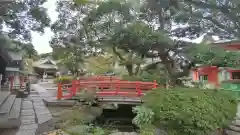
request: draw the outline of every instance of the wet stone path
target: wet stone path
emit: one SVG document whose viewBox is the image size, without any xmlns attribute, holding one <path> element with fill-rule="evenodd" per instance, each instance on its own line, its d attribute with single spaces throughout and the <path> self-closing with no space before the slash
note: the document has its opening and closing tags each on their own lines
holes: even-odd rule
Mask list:
<svg viewBox="0 0 240 135">
<path fill-rule="evenodd" d="M 21 122 L 22 122 L 20 127 L 19 130 L 16 135 L 35 135 L 38 127 L 38 125 L 42 124 L 52 119 L 52 116 L 47 107 L 45 107 L 45 106 L 42 99 L 37 93 L 32 93 L 34 94 L 30 94 L 29 97 L 24 99 L 22 103 L 21 118 Z"/>
</svg>

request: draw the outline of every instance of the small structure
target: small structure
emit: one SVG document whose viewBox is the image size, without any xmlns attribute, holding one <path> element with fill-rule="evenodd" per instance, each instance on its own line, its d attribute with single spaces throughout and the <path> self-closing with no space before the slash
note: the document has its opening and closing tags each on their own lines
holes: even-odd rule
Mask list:
<svg viewBox="0 0 240 135">
<path fill-rule="evenodd" d="M 6 82 L 7 78 L 6 73 L 6 69 L 7 65 L 11 63 L 12 61 L 12 59 L 9 54 L 6 50 L 5 48 L 1 47 L 0 48 L 0 64 L 1 62 L 0 67 L 0 74 L 2 75 L 1 80 L 1 85 L 2 85 Z"/>
<path fill-rule="evenodd" d="M 58 66 L 57 68 L 56 62 L 49 58 L 45 58 L 47 59 L 42 59 L 38 61 L 33 64 L 33 67 L 36 73 L 40 75 L 44 75 L 45 72 L 46 74 L 51 76 L 55 76 L 57 71 L 58 71 Z"/>
<path fill-rule="evenodd" d="M 205 81 L 215 85 L 215 86 L 219 86 L 222 81 L 232 80 L 236 79 L 240 79 L 240 69 L 233 68 L 227 67 L 208 66 L 199 66 L 199 67 L 192 70 L 191 75 L 193 79 L 193 81 Z M 232 40 L 234 41 L 222 41 L 214 42 L 213 45 L 221 46 L 222 47 L 227 50 L 234 51 L 239 51 L 240 49 L 240 41 L 236 40 Z"/>
</svg>

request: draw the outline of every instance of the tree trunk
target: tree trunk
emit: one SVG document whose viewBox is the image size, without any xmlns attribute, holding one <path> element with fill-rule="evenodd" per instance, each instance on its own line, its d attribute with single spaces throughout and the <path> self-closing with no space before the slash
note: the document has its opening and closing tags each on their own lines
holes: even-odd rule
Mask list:
<svg viewBox="0 0 240 135">
<path fill-rule="evenodd" d="M 138 75 L 140 68 L 140 64 L 136 66 L 138 67 L 135 68 L 135 75 Z"/>
<path fill-rule="evenodd" d="M 125 66 L 128 72 L 129 76 L 133 76 L 133 65 L 127 65 Z"/>
</svg>

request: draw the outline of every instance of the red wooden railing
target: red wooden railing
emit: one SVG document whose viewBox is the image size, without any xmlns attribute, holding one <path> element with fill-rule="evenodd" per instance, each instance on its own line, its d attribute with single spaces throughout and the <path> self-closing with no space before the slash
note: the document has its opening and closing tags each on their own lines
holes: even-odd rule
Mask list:
<svg viewBox="0 0 240 135">
<path fill-rule="evenodd" d="M 60 83 L 58 83 L 58 90 L 57 99 L 67 98 L 71 98 L 71 97 L 76 95 L 76 93 L 81 91 L 81 90 L 85 88 L 90 89 L 95 89 L 96 91 L 97 96 L 142 96 L 145 92 L 154 88 L 157 88 L 157 84 L 156 81 L 152 82 L 148 82 L 132 81 L 125 81 L 117 80 L 109 81 L 111 80 L 99 81 L 73 80 L 71 84 L 69 85 L 68 83 L 69 88 L 64 89 L 70 93 L 66 95 L 63 95 L 63 86 L 65 86 L 66 88 L 67 85 L 63 85 Z"/>
</svg>

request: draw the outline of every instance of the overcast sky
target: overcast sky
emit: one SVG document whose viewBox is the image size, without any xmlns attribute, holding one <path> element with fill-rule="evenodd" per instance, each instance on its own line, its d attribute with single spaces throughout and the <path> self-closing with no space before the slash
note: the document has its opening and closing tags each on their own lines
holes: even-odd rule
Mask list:
<svg viewBox="0 0 240 135">
<path fill-rule="evenodd" d="M 32 42 L 35 47 L 35 48 L 38 52 L 39 53 L 47 53 L 52 51 L 52 49 L 49 44 L 49 42 L 51 38 L 54 34 L 53 33 L 50 29 L 51 28 L 45 28 L 45 33 L 42 35 L 40 35 L 40 34 L 36 32 L 32 32 Z M 50 17 L 52 22 L 54 22 L 57 18 L 58 15 L 56 11 L 55 12 L 56 6 L 55 2 L 58 0 L 48 0 L 43 6 L 47 8 L 48 9 L 48 13 Z"/>
<path fill-rule="evenodd" d="M 47 53 L 52 51 L 52 49 L 49 44 L 49 40 L 50 41 L 52 36 L 54 35 L 52 31 L 51 32 L 50 28 L 45 28 L 45 33 L 42 35 L 40 35 L 40 34 L 36 32 L 32 32 L 32 42 L 35 47 L 35 48 L 38 52 L 38 53 L 42 54 L 40 53 Z M 56 1 L 58 0 L 47 0 L 47 1 L 43 6 L 48 9 L 48 13 L 51 19 L 52 23 L 55 21 L 56 21 L 58 14 L 55 10 L 56 10 Z M 197 38 L 199 39 L 192 40 L 192 42 L 196 42 L 199 43 L 202 39 L 203 35 L 202 37 Z"/>
</svg>

